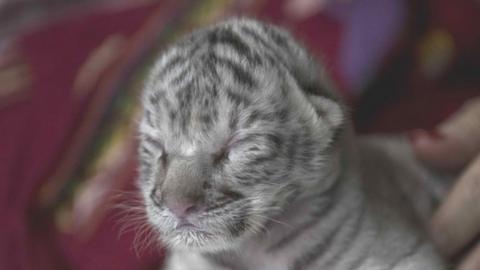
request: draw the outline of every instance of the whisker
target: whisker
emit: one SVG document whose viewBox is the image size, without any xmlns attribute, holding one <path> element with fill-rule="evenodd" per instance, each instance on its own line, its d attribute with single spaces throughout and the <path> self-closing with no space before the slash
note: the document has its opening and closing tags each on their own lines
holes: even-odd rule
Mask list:
<svg viewBox="0 0 480 270">
<path fill-rule="evenodd" d="M 276 219 L 268 217 L 264 215 L 258 214 L 253 214 L 253 215 L 273 222 L 287 227 L 291 229 L 294 228 L 292 225 L 285 222 L 280 221 Z"/>
</svg>

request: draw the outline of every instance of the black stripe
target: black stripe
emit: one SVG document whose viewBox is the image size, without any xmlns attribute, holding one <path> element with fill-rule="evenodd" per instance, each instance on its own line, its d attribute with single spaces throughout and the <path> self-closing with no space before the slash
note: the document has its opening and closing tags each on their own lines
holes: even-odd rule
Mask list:
<svg viewBox="0 0 480 270">
<path fill-rule="evenodd" d="M 270 35 L 270 36 L 276 44 L 277 45 L 283 48 L 287 51 L 291 51 L 287 38 L 285 37 L 281 31 L 273 27 L 270 27 L 265 25 L 262 27 L 264 31 Z"/>
<path fill-rule="evenodd" d="M 348 268 L 348 270 L 356 270 L 360 268 L 369 257 L 369 253 L 370 251 L 369 249 L 365 249 L 363 254 L 357 258 L 357 259 L 352 262 Z"/>
<path fill-rule="evenodd" d="M 253 110 L 248 116 L 244 124 L 243 123 L 243 128 L 248 128 L 254 123 L 260 119 L 261 119 L 261 113 L 257 110 Z"/>
<path fill-rule="evenodd" d="M 173 130 L 174 128 L 174 123 L 176 123 L 177 117 L 177 111 L 175 110 L 170 110 L 168 113 L 168 117 L 170 121 L 170 129 Z"/>
<path fill-rule="evenodd" d="M 233 76 L 235 77 L 236 81 L 248 87 L 247 88 L 247 89 L 251 89 L 252 87 L 256 86 L 256 82 L 251 74 L 243 68 L 240 64 L 233 61 L 233 60 L 221 57 L 220 58 L 216 58 L 216 62 L 230 70 Z"/>
<path fill-rule="evenodd" d="M 163 149 L 163 144 L 158 140 L 147 135 L 144 135 L 142 139 L 143 139 L 144 143 L 145 143 L 154 147 L 155 148 L 159 149 Z"/>
<path fill-rule="evenodd" d="M 212 126 L 213 120 L 212 116 L 210 114 L 206 113 L 202 114 L 201 114 L 199 118 L 200 122 L 202 122 L 205 126 L 205 128 L 210 128 Z"/>
<path fill-rule="evenodd" d="M 193 90 L 191 86 L 193 85 L 189 84 L 188 86 L 178 90 L 175 95 L 179 103 L 181 109 L 184 109 L 191 104 L 192 100 L 192 92 Z"/>
<path fill-rule="evenodd" d="M 278 135 L 272 134 L 267 134 L 264 136 L 268 139 L 267 140 L 273 143 L 277 149 L 282 147 L 283 143 L 283 139 Z"/>
<path fill-rule="evenodd" d="M 160 100 L 162 100 L 165 94 L 163 91 L 156 91 L 154 92 L 149 94 L 148 99 L 151 104 L 154 105 L 158 104 Z"/>
<path fill-rule="evenodd" d="M 203 109 L 208 109 L 210 106 L 211 100 L 207 97 L 204 96 L 202 102 Z"/>
<path fill-rule="evenodd" d="M 152 117 L 152 113 L 150 111 L 146 110 L 144 112 L 145 119 L 147 123 L 150 127 L 154 127 L 154 125 Z"/>
<path fill-rule="evenodd" d="M 179 102 L 179 108 L 181 108 L 181 117 L 179 117 L 181 129 L 184 133 L 186 133 L 188 124 L 191 120 L 191 113 L 192 105 L 191 107 L 192 95 L 192 89 L 193 83 L 191 80 L 186 86 L 181 89 L 180 88 L 176 94 L 176 96 Z"/>
<path fill-rule="evenodd" d="M 342 135 L 344 134 L 345 130 L 345 122 L 344 122 L 334 130 L 330 144 L 328 148 L 331 148 L 326 150 L 329 150 L 335 148 L 341 143 Z"/>
<path fill-rule="evenodd" d="M 326 204 L 320 205 L 319 204 L 319 208 L 312 212 L 312 219 L 300 225 L 295 229 L 286 235 L 267 249 L 268 252 L 274 252 L 278 251 L 286 246 L 299 237 L 302 233 L 311 228 L 326 217 L 334 209 L 335 203 L 338 197 L 337 193 L 339 186 L 339 181 L 336 181 L 327 189 L 320 194 L 316 195 L 319 200 L 325 200 L 326 196 L 330 196 Z"/>
<path fill-rule="evenodd" d="M 172 110 L 172 105 L 170 101 L 166 98 L 162 98 L 161 101 L 162 101 L 160 107 L 163 106 L 162 110 L 164 111 L 168 111 Z"/>
<path fill-rule="evenodd" d="M 190 71 L 190 67 L 187 67 L 184 69 L 177 75 L 172 79 L 171 79 L 169 84 L 172 86 L 175 86 L 181 83 L 185 78 Z"/>
<path fill-rule="evenodd" d="M 251 53 L 251 51 L 249 47 L 243 42 L 241 38 L 230 30 L 226 29 L 221 29 L 211 33 L 209 40 L 211 44 L 223 44 L 232 47 L 238 54 L 243 56 L 250 57 Z"/>
<path fill-rule="evenodd" d="M 237 129 L 238 124 L 239 120 L 238 115 L 237 108 L 230 110 L 229 125 L 229 127 L 232 131 Z"/>
<path fill-rule="evenodd" d="M 236 174 L 238 175 L 233 175 L 233 179 L 234 178 L 237 180 L 239 180 L 240 184 L 246 186 L 250 186 L 256 184 L 258 181 L 258 179 L 255 179 L 250 176 L 252 175 L 246 174 L 239 174 L 241 175 Z"/>
<path fill-rule="evenodd" d="M 141 167 L 145 169 L 150 169 L 152 165 L 148 161 L 144 159 L 140 159 L 139 162 L 140 163 L 140 167 Z"/>
<path fill-rule="evenodd" d="M 266 139 L 267 142 L 271 142 L 278 146 L 282 145 L 282 141 L 280 137 L 277 136 L 272 134 L 252 133 L 244 137 L 244 138 L 234 141 L 234 144 L 237 145 L 242 144 L 246 142 L 253 142 L 258 141 L 262 139 Z"/>
<path fill-rule="evenodd" d="M 305 255 L 298 259 L 294 261 L 293 265 L 288 269 L 297 270 L 301 270 L 306 269 L 320 257 L 327 250 L 331 243 L 334 237 L 338 232 L 339 231 L 341 226 L 336 226 L 333 232 L 329 233 L 326 238 L 325 238 L 319 243 L 310 249 Z"/>
<path fill-rule="evenodd" d="M 305 167 L 309 166 L 314 159 L 314 155 L 315 155 L 314 151 L 315 147 L 313 146 L 318 142 L 316 142 L 307 135 L 301 143 L 303 151 L 299 154 L 299 158 L 302 162 Z"/>
<path fill-rule="evenodd" d="M 221 208 L 226 209 L 228 204 L 234 203 L 246 197 L 244 195 L 231 189 L 226 188 L 224 189 L 220 189 L 219 191 L 219 195 L 218 195 L 213 199 L 212 200 L 213 203 L 206 208 L 205 212 L 210 212 L 214 210 L 223 209 Z"/>
<path fill-rule="evenodd" d="M 288 121 L 289 117 L 289 113 L 288 109 L 284 108 L 280 110 L 277 113 L 278 116 L 281 122 L 282 123 L 286 123 Z"/>
<path fill-rule="evenodd" d="M 140 158 L 139 161 L 139 169 L 140 167 L 139 174 L 139 178 L 138 176 L 139 181 L 143 182 L 147 182 L 148 179 L 149 181 L 149 176 L 151 175 L 152 169 L 152 165 L 145 159 Z"/>
<path fill-rule="evenodd" d="M 248 129 L 250 126 L 258 121 L 263 121 L 270 122 L 274 120 L 278 119 L 279 115 L 277 112 L 271 112 L 263 113 L 258 110 L 255 109 L 248 115 L 246 120 L 242 123 L 242 128 Z"/>
<path fill-rule="evenodd" d="M 321 240 L 321 242 L 310 248 L 308 252 L 296 260 L 289 269 L 298 270 L 307 269 L 314 263 L 330 248 L 335 237 L 340 231 L 344 227 L 340 225 L 343 224 L 345 220 L 339 222 L 339 225 L 335 226 L 331 232 L 327 234 L 325 238 Z M 345 218 L 346 219 L 350 217 L 347 214 Z"/>
<path fill-rule="evenodd" d="M 228 251 L 217 251 L 219 252 L 211 253 L 207 253 L 203 255 L 210 261 L 208 262 L 210 262 L 218 266 L 220 266 L 227 269 L 246 269 L 246 267 L 240 264 L 243 263 L 237 258 L 238 256 L 236 253 Z"/>
<path fill-rule="evenodd" d="M 278 153 L 275 151 L 270 151 L 270 153 L 256 156 L 245 164 L 246 166 L 250 166 L 262 164 L 262 163 L 270 161 L 278 157 Z"/>
<path fill-rule="evenodd" d="M 140 145 L 139 150 L 139 154 L 141 155 L 148 156 L 152 157 L 153 155 L 153 153 L 147 148 L 143 145 Z"/>
<path fill-rule="evenodd" d="M 322 267 L 324 267 L 327 269 L 332 268 L 334 264 L 338 262 L 340 256 L 344 255 L 352 246 L 350 243 L 354 243 L 356 239 L 356 238 L 359 234 L 359 231 L 364 220 L 364 216 L 366 209 L 362 207 L 362 211 L 357 218 L 355 222 L 354 226 L 347 236 L 343 235 L 345 243 L 343 243 L 343 247 L 341 251 L 339 251 L 331 258 L 322 264 Z M 341 244 L 337 242 L 334 246 L 339 247 Z"/>
<path fill-rule="evenodd" d="M 255 30 L 248 27 L 242 27 L 241 29 L 243 33 L 249 36 L 256 42 L 260 44 L 264 49 L 265 53 L 264 57 L 266 57 L 268 61 L 269 59 L 270 64 L 274 64 L 278 62 L 279 62 L 284 66 L 288 67 L 287 63 L 283 60 L 285 59 L 279 55 L 278 54 L 278 50 L 272 46 L 273 44 L 267 41 L 258 33 Z"/>
<path fill-rule="evenodd" d="M 290 138 L 289 143 L 287 147 L 287 152 L 286 154 L 288 159 L 287 170 L 292 170 L 295 166 L 296 162 L 297 146 L 298 140 L 298 136 L 297 134 L 293 134 Z"/>
<path fill-rule="evenodd" d="M 204 55 L 201 58 L 201 64 L 202 66 L 200 70 L 201 70 L 201 75 L 207 78 L 211 79 L 215 82 L 220 82 L 220 77 L 217 71 L 216 60 L 216 56 L 212 53 L 208 53 L 210 54 Z M 215 95 L 214 97 L 216 97 L 218 93 L 218 92 L 214 91 L 216 92 L 211 93 Z"/>
<path fill-rule="evenodd" d="M 217 266 L 218 266 L 229 269 L 233 269 L 235 266 L 230 260 L 216 254 L 209 254 L 209 256 L 206 256 L 210 262 Z"/>
<path fill-rule="evenodd" d="M 239 209 L 235 216 L 236 220 L 236 222 L 232 224 L 233 223 L 229 223 L 227 226 L 231 235 L 234 237 L 238 237 L 243 234 L 242 233 L 246 231 L 249 225 L 248 225 L 247 221 L 249 214 L 249 205 L 245 205 Z"/>
<path fill-rule="evenodd" d="M 251 102 L 250 99 L 246 96 L 240 94 L 240 93 L 232 91 L 231 89 L 226 89 L 225 92 L 228 99 L 233 102 L 237 106 L 241 104 L 245 106 L 249 106 Z"/>
<path fill-rule="evenodd" d="M 414 255 L 415 255 L 422 246 L 424 243 L 424 239 L 417 238 L 414 243 L 408 251 L 404 254 L 397 260 L 388 266 L 385 270 L 389 269 L 393 269 L 399 264 L 405 261 L 405 259 Z"/>
<path fill-rule="evenodd" d="M 168 59 L 168 62 L 164 64 L 162 68 L 160 70 L 157 76 L 158 78 L 162 78 L 164 76 L 173 68 L 179 65 L 185 61 L 185 60 L 182 56 L 178 55 L 176 55 L 171 58 L 172 59 Z"/>
<path fill-rule="evenodd" d="M 236 201 L 244 198 L 245 196 L 239 192 L 235 191 L 231 189 L 225 188 L 224 188 L 220 190 L 221 194 L 233 200 L 234 201 Z"/>
<path fill-rule="evenodd" d="M 249 35 L 252 39 L 258 43 L 260 43 L 264 48 L 265 49 L 271 52 L 275 52 L 274 48 L 269 44 L 253 29 L 244 26 L 240 29 L 246 34 Z"/>
<path fill-rule="evenodd" d="M 250 147 L 245 151 L 258 152 L 260 151 L 260 148 L 256 146 L 251 146 L 253 147 Z"/>
<path fill-rule="evenodd" d="M 266 251 L 271 253 L 282 249 L 300 236 L 302 233 L 311 228 L 315 225 L 320 221 L 317 217 L 313 217 L 310 221 L 306 222 L 299 226 L 293 231 L 288 234 L 280 240 L 269 247 Z"/>
</svg>

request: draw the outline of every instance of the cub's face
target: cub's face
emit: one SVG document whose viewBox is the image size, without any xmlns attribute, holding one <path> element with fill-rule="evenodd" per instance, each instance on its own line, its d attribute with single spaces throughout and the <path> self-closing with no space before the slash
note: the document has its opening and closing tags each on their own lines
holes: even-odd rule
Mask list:
<svg viewBox="0 0 480 270">
<path fill-rule="evenodd" d="M 332 140 L 343 120 L 343 115 L 338 104 L 327 97 L 313 96 L 302 91 L 295 80 L 284 70 L 269 65 L 239 72 L 237 68 L 212 59 L 211 55 L 206 53 L 193 62 L 184 57 L 175 57 L 175 50 L 170 56 L 159 60 L 161 66 L 168 67 L 170 71 L 153 71 L 146 85 L 143 99 L 144 113 L 139 130 L 140 143 L 139 150 L 140 175 L 138 183 L 144 200 L 147 217 L 151 225 L 159 234 L 162 241 L 172 248 L 215 250 L 227 248 L 268 228 L 269 222 L 282 212 L 293 201 L 307 192 L 320 191 L 330 184 L 325 180 L 332 170 Z M 232 69 L 225 73 L 225 67 Z"/>
</svg>

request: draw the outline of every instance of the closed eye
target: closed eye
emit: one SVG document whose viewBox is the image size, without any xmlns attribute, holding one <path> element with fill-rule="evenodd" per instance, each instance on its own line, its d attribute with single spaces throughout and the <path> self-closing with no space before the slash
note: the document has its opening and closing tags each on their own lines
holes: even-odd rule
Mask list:
<svg viewBox="0 0 480 270">
<path fill-rule="evenodd" d="M 220 165 L 224 162 L 227 161 L 228 161 L 229 151 L 228 147 L 223 147 L 219 152 L 214 155 L 213 163 L 215 166 Z"/>
<path fill-rule="evenodd" d="M 232 153 L 236 156 L 239 154 L 243 156 L 247 154 L 250 158 L 255 157 L 255 160 L 266 159 L 264 160 L 270 159 L 274 156 L 277 155 L 282 147 L 283 141 L 280 136 L 270 133 L 252 133 L 248 134 L 244 134 L 243 137 L 237 136 L 236 138 L 232 137 L 229 141 L 218 153 L 214 155 L 214 159 L 213 164 L 219 166 L 225 164 L 225 162 L 229 161 Z"/>
<path fill-rule="evenodd" d="M 262 152 L 266 151 L 269 152 L 274 149 L 279 149 L 282 145 L 282 139 L 277 135 L 269 133 L 253 133 L 242 136 L 242 138 L 235 138 L 235 136 L 232 136 L 222 149 L 218 153 L 214 154 L 213 163 L 215 165 L 220 165 L 229 160 L 229 155 L 232 150 L 241 146 L 251 144 L 248 148 L 244 149 L 243 152 Z"/>
<path fill-rule="evenodd" d="M 268 147 L 281 148 L 282 144 L 282 139 L 277 135 L 269 133 L 253 133 L 247 135 L 242 138 L 238 139 L 232 139 L 228 146 L 230 148 L 232 148 L 245 144 L 255 143 L 256 145 L 263 145 Z M 258 147 L 253 147 L 257 150 L 259 150 Z"/>
<path fill-rule="evenodd" d="M 162 142 L 157 139 L 151 137 L 147 135 L 143 135 L 141 138 L 142 148 L 143 148 L 147 151 L 154 154 L 157 158 L 161 159 L 164 163 L 166 162 L 167 154 L 163 145 Z"/>
</svg>

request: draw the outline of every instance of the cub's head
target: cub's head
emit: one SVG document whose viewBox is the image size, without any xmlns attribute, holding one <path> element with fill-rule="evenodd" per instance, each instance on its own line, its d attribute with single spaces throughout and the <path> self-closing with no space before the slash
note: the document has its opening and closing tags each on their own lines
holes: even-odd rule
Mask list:
<svg viewBox="0 0 480 270">
<path fill-rule="evenodd" d="M 139 149 L 140 176 L 138 182 L 144 201 L 148 219 L 164 243 L 171 247 L 204 250 L 214 250 L 227 248 L 268 228 L 268 222 L 283 211 L 289 204 L 305 194 L 326 190 L 332 183 L 331 176 L 337 158 L 335 141 L 343 123 L 343 112 L 340 105 L 329 94 L 323 95 L 302 90 L 302 84 L 286 69 L 273 61 L 264 61 L 261 54 L 257 55 L 255 65 L 217 47 L 201 42 L 206 33 L 202 33 L 174 46 L 159 58 L 146 84 L 143 98 L 144 114 L 139 127 L 140 144 Z"/>
</svg>

